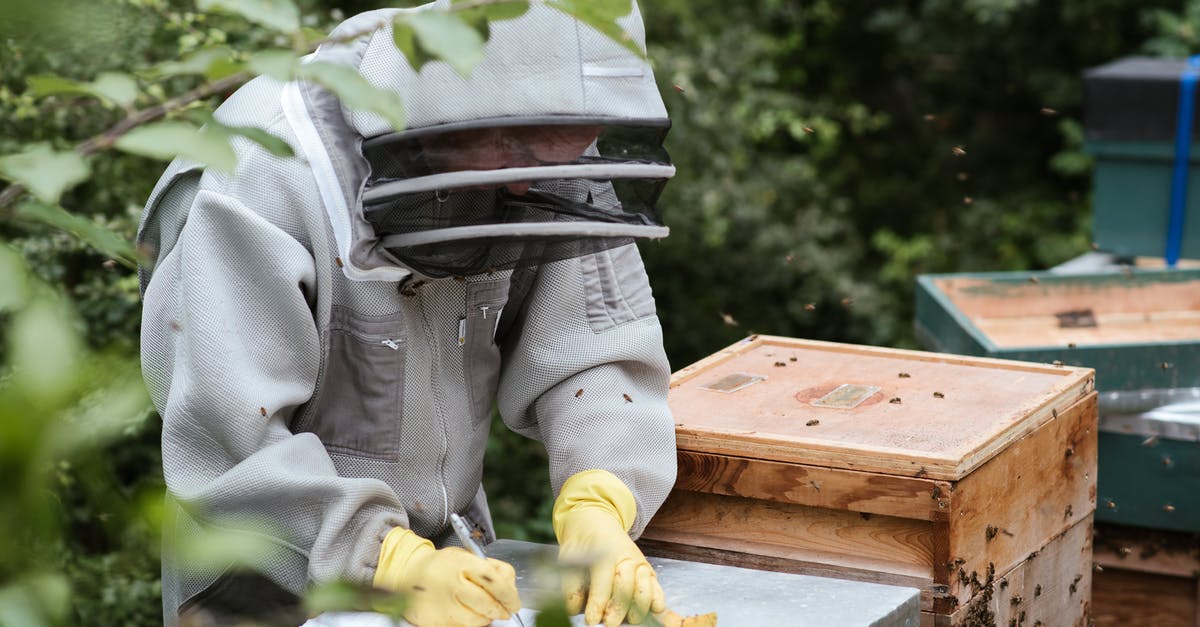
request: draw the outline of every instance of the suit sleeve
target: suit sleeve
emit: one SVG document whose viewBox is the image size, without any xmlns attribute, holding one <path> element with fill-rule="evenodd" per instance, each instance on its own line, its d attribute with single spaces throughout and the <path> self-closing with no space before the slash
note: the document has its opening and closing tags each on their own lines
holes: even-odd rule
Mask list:
<svg viewBox="0 0 1200 627">
<path fill-rule="evenodd" d="M 631 245 L 578 258 L 542 265 L 511 332 L 501 340 L 504 360 L 497 400 L 501 415 L 510 429 L 543 442 L 549 455 L 552 485 L 555 496 L 568 477 L 585 470 L 602 469 L 613 473 L 631 489 L 637 502 L 637 514 L 630 534 L 636 538 L 665 499 L 675 481 L 676 463 L 674 427 L 666 401 L 670 373 L 648 280 L 636 246 Z"/>
<path fill-rule="evenodd" d="M 307 295 L 315 293 L 313 257 L 296 240 L 231 197 L 201 189 L 195 196 L 176 244 L 156 265 L 145 292 L 142 337 L 143 374 L 163 420 L 163 469 L 169 494 L 196 524 L 249 532 L 268 540 L 277 553 L 264 559 L 264 573 L 298 594 L 306 582 L 345 578 L 370 583 L 382 538 L 393 526 L 407 526 L 407 516 L 393 491 L 379 480 L 339 477 L 321 442 L 311 433 L 292 433 L 287 427 L 294 413 L 312 397 L 320 368 L 321 344 Z M 307 562 L 307 581 L 297 581 L 296 566 Z"/>
</svg>

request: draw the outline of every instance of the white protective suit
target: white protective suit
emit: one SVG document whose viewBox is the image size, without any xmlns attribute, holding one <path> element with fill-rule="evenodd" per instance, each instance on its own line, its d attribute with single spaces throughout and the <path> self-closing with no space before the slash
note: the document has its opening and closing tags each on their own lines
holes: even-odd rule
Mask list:
<svg viewBox="0 0 1200 627">
<path fill-rule="evenodd" d="M 554 494 L 568 477 L 587 469 L 608 469 L 631 489 L 637 500 L 636 538 L 669 492 L 675 477 L 674 433 L 666 402 L 669 371 L 650 288 L 636 247 L 626 246 L 531 268 L 429 280 L 403 267 L 371 241 L 360 200 L 369 171 L 360 144 L 392 130 L 375 114 L 348 111 L 324 88 L 259 77 L 236 92 L 215 114 L 227 125 L 260 127 L 290 142 L 298 156 L 278 159 L 248 140 L 234 139 L 239 164 L 232 176 L 178 160 L 169 167 L 149 199 L 138 238 L 152 256 L 144 269 L 143 373 L 163 422 L 162 451 L 168 494 L 168 542 L 213 528 L 241 530 L 267 540 L 276 550 L 255 560 L 257 576 L 191 571 L 165 552 L 162 594 L 167 625 L 188 607 L 257 608 L 290 603 L 312 583 L 344 578 L 370 584 L 383 535 L 395 526 L 405 526 L 441 545 L 450 537 L 447 516 L 458 511 L 491 537 L 490 520 L 480 480 L 493 402 L 509 428 L 546 445 Z M 484 60 L 467 81 L 439 62 L 414 72 L 394 47 L 389 27 L 344 45 L 322 47 L 312 58 L 356 67 L 371 83 L 402 94 L 411 128 L 502 116 L 559 115 L 666 120 L 665 110 L 647 63 L 591 29 L 537 2 L 523 18 L 494 24 Z M 396 13 L 389 9 L 355 16 L 333 34 L 357 32 Z M 621 24 L 643 46 L 637 10 Z"/>
</svg>

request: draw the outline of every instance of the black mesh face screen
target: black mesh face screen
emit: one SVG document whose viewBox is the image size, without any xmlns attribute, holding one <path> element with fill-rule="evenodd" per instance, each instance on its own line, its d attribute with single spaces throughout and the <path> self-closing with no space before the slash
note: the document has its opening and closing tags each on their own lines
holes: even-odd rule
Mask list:
<svg viewBox="0 0 1200 627">
<path fill-rule="evenodd" d="M 546 223 L 611 224 L 657 227 L 661 222 L 655 203 L 666 180 L 626 179 L 595 181 L 580 179 L 561 179 L 533 183 L 526 193 L 517 194 L 505 189 L 435 191 L 407 194 L 364 208 L 365 215 L 380 237 L 481 225 Z M 414 270 L 431 277 L 462 276 L 545 263 L 588 254 L 630 243 L 631 237 L 608 237 L 576 233 L 572 235 L 538 235 L 479 237 L 414 246 L 388 247 L 388 252 Z"/>
<path fill-rule="evenodd" d="M 538 124 L 460 128 L 438 133 L 427 129 L 365 142 L 364 153 L 372 167 L 363 214 L 389 253 L 410 268 L 429 277 L 464 276 L 545 263 L 584 255 L 627 244 L 644 235 L 615 234 L 595 225 L 621 225 L 625 227 L 661 227 L 661 221 L 656 204 L 667 179 L 661 177 L 661 166 L 669 166 L 669 157 L 661 145 L 667 129 L 661 125 L 603 125 L 586 121 L 572 124 Z M 644 178 L 625 173 L 616 178 L 560 178 L 545 180 L 520 180 L 521 174 L 484 184 L 470 182 L 471 173 L 545 166 L 615 166 L 649 172 Z M 519 230 L 466 237 L 461 234 L 462 227 L 534 224 L 579 227 L 532 234 Z M 454 187 L 394 193 L 396 181 L 433 180 L 434 175 L 451 175 L 456 182 Z M 430 236 L 415 244 L 405 235 L 447 233 L 459 228 L 460 233 L 445 241 Z"/>
<path fill-rule="evenodd" d="M 667 128 L 661 125 L 617 125 L 583 122 L 483 127 L 437 132 L 435 128 L 372 139 L 364 144 L 363 151 L 372 168 L 372 184 L 438 173 L 472 170 L 492 170 L 523 166 L 581 164 L 670 164 L 670 158 L 663 145 Z"/>
</svg>

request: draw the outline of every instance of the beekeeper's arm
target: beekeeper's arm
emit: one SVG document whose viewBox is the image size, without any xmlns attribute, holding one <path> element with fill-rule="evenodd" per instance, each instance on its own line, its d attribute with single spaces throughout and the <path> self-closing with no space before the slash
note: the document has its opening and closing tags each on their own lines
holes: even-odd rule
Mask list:
<svg viewBox="0 0 1200 627">
<path fill-rule="evenodd" d="M 163 466 L 169 492 L 199 523 L 246 530 L 270 542 L 276 550 L 258 566 L 278 584 L 299 595 L 307 582 L 289 578 L 297 561 L 307 561 L 307 580 L 320 582 L 342 577 L 408 594 L 404 616 L 422 626 L 487 624 L 520 608 L 512 567 L 496 560 L 483 560 L 459 549 L 435 550 L 430 542 L 409 531 L 406 513 L 393 490 L 377 479 L 340 477 L 320 440 L 313 433 L 292 433 L 287 426 L 295 411 L 313 395 L 322 351 L 308 296 L 316 293 L 314 259 L 295 239 L 231 197 L 203 189 L 197 193 L 176 244 L 157 265 L 146 291 L 143 336 L 144 373 L 163 418 Z"/>
<path fill-rule="evenodd" d="M 633 245 L 542 266 L 513 327 L 502 340 L 505 359 L 498 396 L 501 415 L 512 430 L 544 442 L 549 456 L 552 487 L 557 497 L 553 518 L 562 560 L 593 558 L 587 584 L 575 577 L 564 583 L 571 613 L 585 609 L 587 623 L 619 624 L 622 618 L 640 622 L 648 611 L 663 611 L 662 594 L 652 570 L 631 539 L 638 537 L 673 485 L 676 469 L 674 430 L 666 400 L 670 371 L 648 281 L 637 249 Z"/>
</svg>

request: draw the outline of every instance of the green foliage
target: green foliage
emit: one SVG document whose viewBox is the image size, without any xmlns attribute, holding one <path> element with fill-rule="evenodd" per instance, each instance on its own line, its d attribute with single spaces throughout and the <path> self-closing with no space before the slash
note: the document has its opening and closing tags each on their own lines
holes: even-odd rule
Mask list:
<svg viewBox="0 0 1200 627">
<path fill-rule="evenodd" d="M 754 331 L 888 345 L 914 345 L 910 328 L 913 276 L 925 272 L 1044 268 L 1088 249 L 1090 158 L 1082 152 L 1080 71 L 1133 52 L 1178 56 L 1200 51 L 1200 0 L 1064 0 L 917 0 L 913 2 L 657 0 L 643 3 L 654 68 L 675 124 L 668 143 L 680 171 L 661 203 L 673 237 L 643 247 L 674 365 L 684 365 Z M 158 531 L 162 516 L 158 422 L 149 418 L 136 371 L 139 301 L 131 243 L 142 203 L 167 159 L 181 154 L 232 170 L 231 138 L 242 137 L 285 157 L 291 148 L 258 130 L 220 125 L 208 114 L 228 93 L 216 92 L 170 112 L 165 120 L 121 134 L 117 151 L 89 157 L 75 151 L 79 143 L 104 134 L 130 115 L 242 72 L 314 80 L 335 91 L 351 107 L 378 112 L 397 128 L 404 127 L 403 103 L 345 70 L 297 61 L 342 15 L 394 3 L 369 0 L 314 0 L 8 0 L 0 4 L 0 176 L 27 187 L 32 196 L 0 209 L 0 329 L 0 465 L 7 487 L 0 501 L 0 624 L 159 624 Z M 489 441 L 484 480 L 500 536 L 552 542 L 547 461 L 542 445 L 508 432 L 496 421 Z M 481 58 L 491 21 L 519 17 L 529 8 L 524 0 L 510 0 L 399 19 L 394 41 L 415 67 L 439 59 L 466 76 Z M 630 0 L 555 1 L 551 4 L 635 50 L 616 20 L 630 11 Z M 378 606 L 358 590 L 321 589 L 309 599 L 314 609 Z M 233 557 L 257 548 L 231 543 Z"/>
</svg>

